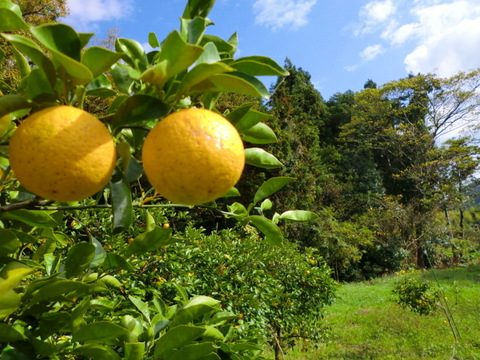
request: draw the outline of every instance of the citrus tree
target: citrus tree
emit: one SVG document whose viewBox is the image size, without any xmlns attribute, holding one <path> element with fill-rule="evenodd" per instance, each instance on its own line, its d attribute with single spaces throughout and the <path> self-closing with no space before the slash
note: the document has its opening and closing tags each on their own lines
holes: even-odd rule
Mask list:
<svg viewBox="0 0 480 360">
<path fill-rule="evenodd" d="M 303 222 L 316 218 L 314 213 L 300 209 L 277 213 L 269 197 L 291 182 L 291 177 L 272 177 L 260 185 L 249 205 L 229 200 L 239 195 L 234 186 L 240 177 L 244 164 L 269 169 L 283 166 L 276 157 L 256 145 L 276 142 L 276 136 L 264 122 L 269 116 L 251 108 L 253 104 L 244 104 L 220 115 L 215 108 L 216 100 L 225 92 L 268 99 L 270 93 L 256 76 L 287 76 L 287 72 L 271 59 L 261 56 L 234 58 L 237 46 L 236 33 L 227 40 L 206 33 L 212 22 L 207 18 L 214 0 L 189 0 L 180 21 L 180 29 L 171 32 L 161 41 L 153 32 L 147 37 L 153 50 L 147 53 L 136 40 L 117 39 L 114 51 L 88 44 L 93 34 L 80 33 L 61 22 L 32 26 L 25 23 L 18 6 L 7 0 L 0 0 L 1 35 L 16 51 L 16 65 L 22 78 L 17 88 L 0 81 L 0 119 L 7 119 L 1 140 L 0 254 L 0 359 L 62 358 L 125 359 L 221 359 L 259 358 L 262 349 L 238 333 L 236 308 L 228 309 L 213 297 L 187 290 L 180 284 L 174 284 L 177 296 L 167 302 L 158 291 L 136 293 L 127 286 L 143 269 L 149 257 L 182 240 L 169 224 L 168 216 L 191 210 L 195 204 L 242 226 L 256 229 L 269 244 L 277 246 L 284 242 L 280 226 L 283 221 Z M 319 294 L 316 301 L 303 296 L 306 305 L 315 307 L 329 301 L 332 285 L 324 280 L 326 295 Z M 295 321 L 278 320 L 273 331 L 290 331 L 306 315 L 300 311 Z M 94 116 L 85 109 L 98 99 L 110 104 L 106 113 Z M 310 272 L 329 276 L 323 265 L 302 274 L 310 277 Z M 269 317 L 290 318 L 284 311 L 270 311 Z M 146 209 L 165 219 L 163 224 L 155 220 Z M 309 289 L 319 284 L 306 281 Z M 244 150 L 243 143 L 254 144 Z"/>
</svg>

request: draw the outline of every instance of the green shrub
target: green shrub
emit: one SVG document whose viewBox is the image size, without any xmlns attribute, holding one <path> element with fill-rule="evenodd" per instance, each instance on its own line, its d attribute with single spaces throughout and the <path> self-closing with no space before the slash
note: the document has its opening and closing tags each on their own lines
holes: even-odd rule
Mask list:
<svg viewBox="0 0 480 360">
<path fill-rule="evenodd" d="M 426 281 L 422 281 L 412 276 L 405 276 L 396 286 L 393 291 L 394 293 L 398 295 L 398 303 L 403 306 L 412 310 L 413 311 L 422 315 L 428 315 L 433 313 L 437 307 L 437 304 L 440 300 L 440 290 Z"/>
</svg>

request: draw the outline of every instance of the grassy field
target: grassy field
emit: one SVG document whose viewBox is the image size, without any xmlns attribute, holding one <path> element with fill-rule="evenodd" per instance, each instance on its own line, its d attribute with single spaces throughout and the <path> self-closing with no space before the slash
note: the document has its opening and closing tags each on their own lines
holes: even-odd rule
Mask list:
<svg viewBox="0 0 480 360">
<path fill-rule="evenodd" d="M 456 342 L 444 312 L 439 307 L 433 315 L 420 315 L 398 305 L 392 290 L 403 275 L 387 277 L 369 282 L 341 285 L 336 303 L 328 309 L 326 320 L 330 330 L 325 342 L 316 349 L 301 350 L 301 347 L 287 353 L 286 360 L 349 359 L 455 359 L 461 360 L 480 359 L 480 266 L 472 266 L 451 270 L 426 271 L 417 275 L 437 285 L 437 280 L 446 298 L 460 339 Z"/>
</svg>

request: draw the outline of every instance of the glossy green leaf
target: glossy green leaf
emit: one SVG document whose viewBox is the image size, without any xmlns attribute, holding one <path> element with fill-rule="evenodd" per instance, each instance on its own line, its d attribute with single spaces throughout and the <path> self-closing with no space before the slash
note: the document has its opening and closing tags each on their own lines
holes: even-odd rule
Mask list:
<svg viewBox="0 0 480 360">
<path fill-rule="evenodd" d="M 261 203 L 260 208 L 262 211 L 263 212 L 272 209 L 273 205 L 272 201 L 270 199 L 266 199 Z"/>
<path fill-rule="evenodd" d="M 88 324 L 78 330 L 73 336 L 74 341 L 85 343 L 102 343 L 107 341 L 116 339 L 120 337 L 128 335 L 128 331 L 124 328 L 118 325 L 114 324 L 110 322 L 97 322 Z"/>
<path fill-rule="evenodd" d="M 113 212 L 113 227 L 114 233 L 123 229 L 127 229 L 133 222 L 133 214 L 132 197 L 131 193 L 130 186 L 125 180 L 121 173 L 122 176 L 118 177 L 114 176 L 110 184 L 111 196 Z"/>
<path fill-rule="evenodd" d="M 135 237 L 134 241 L 130 243 L 126 251 L 127 255 L 138 253 L 142 253 L 155 250 L 163 246 L 169 245 L 175 241 L 171 236 L 172 230 L 156 226 L 152 231 L 146 232 L 139 235 Z"/>
<path fill-rule="evenodd" d="M 263 121 L 270 119 L 272 116 L 268 114 L 256 110 L 250 109 L 240 118 L 237 118 L 234 124 L 238 131 L 243 132 L 253 127 Z"/>
<path fill-rule="evenodd" d="M 26 97 L 22 95 L 5 95 L 0 97 L 0 117 L 5 115 L 19 110 L 31 108 L 33 103 Z"/>
<path fill-rule="evenodd" d="M 31 70 L 28 59 L 21 53 L 13 47 L 13 53 L 15 58 L 16 64 L 15 64 L 18 69 L 19 69 L 21 77 L 24 78 L 31 72 Z"/>
<path fill-rule="evenodd" d="M 94 35 L 96 34 L 92 33 L 78 33 L 78 36 L 80 40 L 80 45 L 82 49 L 85 47 L 93 36 Z"/>
<path fill-rule="evenodd" d="M 49 81 L 51 86 L 55 85 L 56 77 L 56 71 L 54 65 L 50 59 L 46 56 L 41 48 L 34 42 L 30 39 L 23 36 L 17 35 L 8 34 L 3 34 L 3 37 L 9 41 L 16 49 L 20 51 L 24 54 L 36 65 L 45 72 L 45 74 Z"/>
<path fill-rule="evenodd" d="M 2 309 L 1 302 L 4 301 L 3 306 L 7 300 L 13 300 L 14 297 L 18 299 L 20 297 L 14 296 L 17 293 L 12 293 L 12 291 L 17 285 L 20 281 L 33 272 L 33 269 L 21 263 L 15 262 L 10 262 L 2 271 L 0 274 L 0 312 Z"/>
<path fill-rule="evenodd" d="M 189 44 L 183 40 L 179 32 L 173 30 L 167 37 L 162 45 L 162 49 L 156 57 L 155 60 L 155 65 L 141 74 L 141 79 L 146 82 L 155 85 L 158 89 L 162 89 L 165 83 L 172 77 L 188 69 L 198 58 L 202 53 L 204 51 L 202 47 Z"/>
<path fill-rule="evenodd" d="M 24 339 L 24 335 L 23 335 L 13 327 L 12 326 L 5 323 L 0 323 L 0 343 L 6 343 L 20 341 Z"/>
<path fill-rule="evenodd" d="M 123 102 L 120 105 L 113 118 L 112 124 L 115 129 L 140 124 L 145 121 L 157 119 L 167 115 L 171 109 L 170 107 L 158 99 L 147 95 L 133 95 Z"/>
<path fill-rule="evenodd" d="M 57 245 L 56 241 L 51 239 L 47 239 L 40 247 L 38 247 L 32 258 L 32 260 L 39 262 L 41 262 L 47 254 L 52 254 L 55 250 Z"/>
<path fill-rule="evenodd" d="M 123 54 L 122 59 L 129 65 L 133 68 L 143 72 L 148 66 L 148 60 L 144 49 L 140 43 L 134 40 L 130 39 L 117 39 L 115 44 L 115 48 L 117 52 Z"/>
<path fill-rule="evenodd" d="M 274 132 L 269 126 L 264 123 L 259 123 L 248 129 L 241 132 L 242 139 L 247 142 L 255 144 L 268 144 L 277 142 L 277 138 Z"/>
<path fill-rule="evenodd" d="M 250 56 L 246 57 L 240 58 L 228 64 L 238 71 L 239 71 L 249 75 L 256 76 L 286 76 L 289 74 L 288 71 L 283 68 L 270 58 L 262 56 Z"/>
<path fill-rule="evenodd" d="M 181 18 L 181 32 L 182 38 L 190 44 L 197 45 L 200 41 L 208 25 L 213 23 L 208 19 L 200 17 L 195 17 L 197 18 L 189 19 Z"/>
<path fill-rule="evenodd" d="M 245 116 L 256 103 L 254 102 L 250 102 L 252 103 L 246 103 L 239 106 L 232 111 L 228 112 L 225 116 L 230 122 L 236 126 L 239 121 Z M 262 120 L 260 120 L 250 126 L 248 127 L 250 127 L 261 121 Z"/>
<path fill-rule="evenodd" d="M 215 352 L 216 349 L 212 342 L 201 342 L 203 343 L 193 344 L 187 345 L 175 350 L 169 351 L 162 355 L 162 359 L 167 360 L 180 360 L 178 359 L 187 360 L 201 360 L 210 354 L 214 354 L 220 359 Z M 206 335 L 203 333 L 202 338 Z"/>
<path fill-rule="evenodd" d="M 268 219 L 262 216 L 254 215 L 248 217 L 248 221 L 263 233 L 268 241 L 273 245 L 280 246 L 283 239 L 283 235 L 279 227 L 275 223 Z"/>
<path fill-rule="evenodd" d="M 125 94 L 130 94 L 131 90 L 134 80 L 130 77 L 129 73 L 131 68 L 128 66 L 123 64 L 117 63 L 111 68 L 110 73 L 119 91 Z"/>
<path fill-rule="evenodd" d="M 82 49 L 80 38 L 73 28 L 67 25 L 60 23 L 47 23 L 30 29 L 32 33 L 40 43 L 50 50 L 63 54 L 68 57 L 79 62 L 81 59 L 81 47 Z"/>
<path fill-rule="evenodd" d="M 88 67 L 92 73 L 93 77 L 96 77 L 108 70 L 121 58 L 121 54 L 117 53 L 101 47 L 89 47 L 85 52 L 82 57 L 82 63 Z"/>
<path fill-rule="evenodd" d="M 201 327 L 192 326 L 186 325 L 179 325 L 171 329 L 161 337 L 155 342 L 154 355 L 155 358 L 161 358 L 164 353 L 172 349 L 178 348 L 186 345 L 197 339 L 205 332 L 205 328 Z"/>
<path fill-rule="evenodd" d="M 55 103 L 56 99 L 56 95 L 47 77 L 45 72 L 39 68 L 35 68 L 30 72 L 29 76 L 25 79 L 26 87 L 26 93 L 28 97 L 36 102 L 48 102 Z"/>
<path fill-rule="evenodd" d="M 95 255 L 95 246 L 90 243 L 82 242 L 73 245 L 69 250 L 66 259 L 65 263 L 66 277 L 71 278 L 76 277 L 83 273 L 84 270 L 88 268 Z"/>
<path fill-rule="evenodd" d="M 241 195 L 238 189 L 234 187 L 232 187 L 227 193 L 222 196 L 223 197 L 236 197 L 241 196 Z"/>
<path fill-rule="evenodd" d="M 59 23 L 50 23 L 31 28 L 32 33 L 42 45 L 49 49 L 52 54 L 53 59 L 59 63 L 66 71 L 74 85 L 87 85 L 93 78 L 93 74 L 88 68 L 80 62 L 82 45 L 79 36 L 70 26 Z"/>
<path fill-rule="evenodd" d="M 0 229 L 0 253 L 9 254 L 14 253 L 19 249 L 22 244 L 15 234 L 15 233 L 6 229 Z"/>
<path fill-rule="evenodd" d="M 235 49 L 233 45 L 227 41 L 217 36 L 211 35 L 204 35 L 200 43 L 203 47 L 204 46 L 210 42 L 214 44 L 217 49 L 218 52 L 221 56 L 231 58 L 233 55 Z"/>
<path fill-rule="evenodd" d="M 102 284 L 96 283 L 88 284 L 81 282 L 65 279 L 55 278 L 53 279 L 47 279 L 38 289 L 38 285 L 34 282 L 27 287 L 27 292 L 32 295 L 33 295 L 30 301 L 30 306 L 38 303 L 42 301 L 68 295 L 72 298 L 76 298 L 85 296 L 94 293 L 105 291 L 107 289 Z"/>
<path fill-rule="evenodd" d="M 237 51 L 238 45 L 238 36 L 237 31 L 230 36 L 230 37 L 227 42 L 231 47 L 229 54 L 232 59 L 233 57 Z"/>
<path fill-rule="evenodd" d="M 296 178 L 290 177 L 273 177 L 265 181 L 258 189 L 255 194 L 253 203 L 256 204 L 260 201 L 268 197 L 278 191 Z"/>
<path fill-rule="evenodd" d="M 318 215 L 313 212 L 309 211 L 299 210 L 291 210 L 285 212 L 280 215 L 280 219 L 292 221 L 297 222 L 306 222 L 311 221 L 319 217 L 318 216 Z"/>
<path fill-rule="evenodd" d="M 55 227 L 57 224 L 53 217 L 51 217 L 47 211 L 39 211 L 20 209 L 17 210 L 6 212 L 0 214 L 0 219 L 13 220 L 20 221 L 28 225 L 43 228 Z"/>
<path fill-rule="evenodd" d="M 215 0 L 189 0 L 184 10 L 182 17 L 188 19 L 194 19 L 195 17 L 199 17 L 206 18 L 210 12 L 213 6 L 214 6 Z"/>
<path fill-rule="evenodd" d="M 106 98 L 111 97 L 117 95 L 116 91 L 112 89 L 112 85 L 110 81 L 106 75 L 100 74 L 88 84 L 87 88 L 87 95 L 93 96 L 97 96 L 102 98 Z"/>
<path fill-rule="evenodd" d="M 277 168 L 283 166 L 281 162 L 273 155 L 260 148 L 250 148 L 246 149 L 245 148 L 246 162 L 249 165 L 255 166 L 260 168 L 271 169 Z"/>
<path fill-rule="evenodd" d="M 0 20 L 1 18 L 0 27 L 0 31 L 15 31 L 19 30 L 28 29 L 28 25 L 24 22 L 20 8 L 18 5 L 7 0 L 0 0 Z"/>
<path fill-rule="evenodd" d="M 220 92 L 241 94 L 256 97 L 261 97 L 267 99 L 269 98 L 269 93 L 264 84 L 254 77 L 238 72 L 231 72 L 227 73 L 216 74 L 211 76 L 206 80 L 191 88 L 192 93 L 215 92 Z"/>
<path fill-rule="evenodd" d="M 143 360 L 145 357 L 145 343 L 139 342 L 135 343 L 126 343 L 124 344 L 125 352 L 125 356 L 124 354 L 123 360 Z"/>
<path fill-rule="evenodd" d="M 243 204 L 236 202 L 232 204 L 227 206 L 230 213 L 235 214 L 231 216 L 237 216 L 244 217 L 248 216 L 248 211 Z"/>
<path fill-rule="evenodd" d="M 203 47 L 204 51 L 201 55 L 197 60 L 197 64 L 207 63 L 208 64 L 212 64 L 217 63 L 221 61 L 221 57 L 219 53 L 217 48 L 213 42 L 212 42 L 205 44 Z M 233 69 L 230 71 L 234 71 Z"/>
<path fill-rule="evenodd" d="M 133 271 L 133 267 L 121 256 L 117 254 L 108 252 L 106 256 L 105 260 L 102 265 L 105 270 L 122 270 Z"/>
<path fill-rule="evenodd" d="M 89 345 L 82 346 L 74 348 L 74 353 L 83 357 L 94 360 L 122 360 L 122 358 L 110 347 L 106 345 L 95 345 L 91 344 Z"/>
<path fill-rule="evenodd" d="M 159 42 L 156 34 L 152 32 L 151 31 L 148 35 L 148 41 L 149 45 L 153 48 L 160 48 L 161 45 L 160 42 Z"/>
<path fill-rule="evenodd" d="M 90 234 L 89 236 L 90 240 L 90 243 L 94 246 L 95 252 L 94 251 L 94 256 L 89 265 L 90 268 L 93 268 L 99 266 L 103 264 L 106 258 L 106 253 L 101 243 L 94 237 Z"/>
<path fill-rule="evenodd" d="M 212 298 L 205 296 L 197 296 L 187 302 L 182 308 L 177 311 L 173 320 L 172 321 L 172 325 L 188 324 L 192 322 L 197 319 L 199 319 L 205 315 L 214 311 L 220 310 L 219 306 L 220 302 Z"/>
<path fill-rule="evenodd" d="M 149 308 L 148 304 L 137 297 L 131 296 L 131 294 L 128 298 L 135 306 L 144 316 L 147 321 L 150 322 L 150 315 Z"/>
<path fill-rule="evenodd" d="M 207 79 L 211 76 L 216 74 L 233 71 L 231 70 L 233 69 L 222 63 L 211 63 L 213 64 L 206 63 L 197 64 L 193 69 L 188 72 L 182 80 L 180 88 L 179 93 L 188 93 L 189 89 Z"/>
</svg>

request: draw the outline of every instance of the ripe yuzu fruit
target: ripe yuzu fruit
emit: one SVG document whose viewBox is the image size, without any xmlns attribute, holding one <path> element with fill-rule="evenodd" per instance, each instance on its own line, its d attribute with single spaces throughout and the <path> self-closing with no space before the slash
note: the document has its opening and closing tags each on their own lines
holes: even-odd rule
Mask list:
<svg viewBox="0 0 480 360">
<path fill-rule="evenodd" d="M 190 205 L 196 205 L 210 202 L 225 194 L 232 187 L 236 184 L 240 177 L 244 167 L 245 161 L 243 142 L 238 132 L 230 122 L 220 115 L 210 110 L 190 108 L 175 112 L 162 119 L 148 134 L 142 150 L 142 159 L 145 172 L 150 183 L 160 195 L 175 203 Z"/>
<path fill-rule="evenodd" d="M 35 194 L 48 199 L 63 202 L 79 201 L 88 197 L 103 189 L 109 181 L 115 166 L 116 157 L 114 141 L 108 129 L 96 118 L 84 110 L 70 106 L 61 105 L 47 108 L 33 114 L 20 124 L 10 139 L 9 149 L 10 163 L 15 176 L 26 189 Z"/>
</svg>

